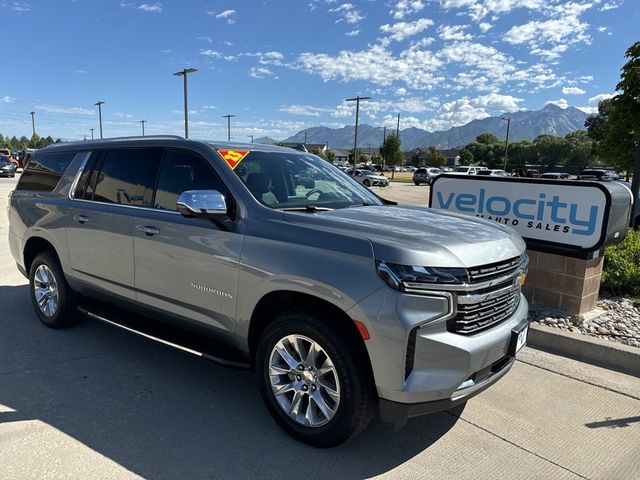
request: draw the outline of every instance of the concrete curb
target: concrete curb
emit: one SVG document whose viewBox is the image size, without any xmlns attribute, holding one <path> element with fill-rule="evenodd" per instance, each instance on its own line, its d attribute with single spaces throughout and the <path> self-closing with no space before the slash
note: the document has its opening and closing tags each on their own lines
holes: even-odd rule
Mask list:
<svg viewBox="0 0 640 480">
<path fill-rule="evenodd" d="M 528 346 L 573 358 L 578 360 L 640 377 L 640 349 L 582 334 L 562 331 L 556 328 L 531 323 L 528 335 Z"/>
</svg>

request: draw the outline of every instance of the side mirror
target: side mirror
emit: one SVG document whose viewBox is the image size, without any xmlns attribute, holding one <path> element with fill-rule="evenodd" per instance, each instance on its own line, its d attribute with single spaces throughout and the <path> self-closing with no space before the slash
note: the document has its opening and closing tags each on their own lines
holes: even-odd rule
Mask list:
<svg viewBox="0 0 640 480">
<path fill-rule="evenodd" d="M 177 211 L 186 217 L 208 217 L 216 215 L 227 215 L 227 207 L 225 197 L 219 192 L 215 190 L 190 190 L 181 193 L 177 201 Z"/>
</svg>

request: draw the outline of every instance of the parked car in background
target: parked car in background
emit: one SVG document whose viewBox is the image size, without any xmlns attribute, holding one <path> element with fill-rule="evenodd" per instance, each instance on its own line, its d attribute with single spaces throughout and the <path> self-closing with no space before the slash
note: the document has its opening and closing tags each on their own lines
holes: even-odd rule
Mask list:
<svg viewBox="0 0 640 480">
<path fill-rule="evenodd" d="M 592 168 L 590 169 L 584 169 L 577 177 L 578 180 L 592 180 L 603 181 L 616 180 L 620 177 L 615 171 L 607 169 L 598 169 Z"/>
<path fill-rule="evenodd" d="M 562 172 L 550 172 L 542 174 L 540 178 L 547 179 L 566 180 L 571 178 L 570 174 Z"/>
<path fill-rule="evenodd" d="M 430 185 L 435 177 L 443 173 L 439 168 L 435 167 L 420 167 L 414 172 L 413 177 L 413 181 L 415 185 L 419 185 L 423 183 Z"/>
<path fill-rule="evenodd" d="M 6 157 L 6 159 L 17 167 L 20 166 L 18 161 L 17 159 L 13 157 L 12 152 L 10 149 L 6 148 L 0 148 L 0 156 L 2 156 Z"/>
<path fill-rule="evenodd" d="M 369 170 L 363 169 L 356 169 L 355 171 L 351 169 L 346 171 L 347 175 L 348 174 L 361 183 L 365 186 L 369 187 L 372 186 L 379 186 L 384 187 L 389 185 L 389 180 L 385 176 L 377 174 Z"/>
<path fill-rule="evenodd" d="M 475 175 L 480 171 L 483 169 L 481 167 L 471 166 L 458 166 L 460 167 L 456 167 L 450 172 L 448 173 L 459 175 Z"/>
<path fill-rule="evenodd" d="M 507 172 L 503 170 L 499 169 L 484 169 L 479 171 L 476 175 L 487 176 L 492 176 L 505 177 L 509 176 Z"/>
<path fill-rule="evenodd" d="M 15 173 L 17 168 L 17 165 L 9 160 L 9 158 L 5 155 L 0 155 L 0 176 L 5 177 L 15 177 Z"/>
<path fill-rule="evenodd" d="M 512 171 L 512 176 L 527 178 L 540 178 L 540 174 L 539 170 L 530 168 L 517 168 Z"/>
</svg>

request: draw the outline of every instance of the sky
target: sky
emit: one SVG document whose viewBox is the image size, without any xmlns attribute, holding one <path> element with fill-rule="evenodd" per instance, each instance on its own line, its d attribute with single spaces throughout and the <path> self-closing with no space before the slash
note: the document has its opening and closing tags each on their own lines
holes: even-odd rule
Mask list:
<svg viewBox="0 0 640 480">
<path fill-rule="evenodd" d="M 31 110 L 35 112 L 36 133 L 74 141 L 98 132 L 97 100 L 103 101 L 104 137 L 139 135 L 144 119 L 146 134 L 184 134 L 183 82 L 172 73 L 187 68 L 199 69 L 189 76 L 190 138 L 227 139 L 227 120 L 221 116 L 231 114 L 231 137 L 237 141 L 250 141 L 250 135 L 281 139 L 312 126 L 341 127 L 355 122 L 355 105 L 344 100 L 359 95 L 372 97 L 360 104 L 360 123 L 395 127 L 397 113 L 401 114 L 401 128 L 418 127 L 429 131 L 444 130 L 481 118 L 519 110 L 537 110 L 551 102 L 563 107 L 571 105 L 590 113 L 597 111 L 597 102 L 614 94 L 627 47 L 640 39 L 640 0 L 430 0 L 366 1 L 314 0 L 185 0 L 181 1 L 85 0 L 0 1 L 0 57 L 4 75 L 0 76 L 0 134 L 31 136 Z"/>
</svg>

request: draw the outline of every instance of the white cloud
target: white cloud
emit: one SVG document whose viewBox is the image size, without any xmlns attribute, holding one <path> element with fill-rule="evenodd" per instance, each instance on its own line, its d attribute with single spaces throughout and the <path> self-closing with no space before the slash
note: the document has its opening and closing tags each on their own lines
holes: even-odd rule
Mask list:
<svg viewBox="0 0 640 480">
<path fill-rule="evenodd" d="M 395 95 L 398 96 L 403 96 L 407 94 L 407 92 L 406 88 L 402 87 L 400 87 L 395 91 Z"/>
<path fill-rule="evenodd" d="M 486 22 L 482 22 L 478 24 L 479 29 L 484 33 L 491 29 L 493 25 L 490 23 Z"/>
<path fill-rule="evenodd" d="M 392 8 L 389 13 L 393 16 L 394 19 L 399 20 L 403 19 L 407 16 L 411 14 L 416 13 L 424 9 L 425 5 L 422 0 L 397 0 Z"/>
<path fill-rule="evenodd" d="M 224 21 L 229 25 L 233 25 L 236 21 L 236 10 L 230 9 L 217 13 L 214 11 L 208 11 L 206 12 L 208 15 L 215 16 L 216 19 L 220 19 Z"/>
<path fill-rule="evenodd" d="M 350 31 L 346 33 L 345 32 L 345 36 L 354 37 L 360 34 L 360 30 L 358 29 Z"/>
<path fill-rule="evenodd" d="M 466 9 L 466 13 L 475 21 L 479 21 L 488 16 L 498 17 L 499 15 L 508 13 L 517 8 L 524 8 L 532 10 L 544 10 L 549 0 L 440 0 L 441 6 L 445 9 Z"/>
<path fill-rule="evenodd" d="M 43 112 L 57 114 L 61 114 L 90 116 L 96 114 L 96 111 L 80 107 L 64 107 L 52 105 L 44 104 L 42 105 L 37 105 L 36 109 Z"/>
<path fill-rule="evenodd" d="M 282 106 L 279 111 L 291 114 L 305 116 L 309 116 L 318 117 L 322 113 L 331 112 L 331 110 L 326 108 L 316 107 L 305 105 L 290 105 L 288 106 Z"/>
<path fill-rule="evenodd" d="M 384 33 L 390 34 L 389 38 L 396 41 L 401 41 L 409 37 L 420 33 L 434 24 L 432 20 L 426 18 L 422 18 L 413 22 L 400 22 L 393 24 L 387 24 L 380 26 L 380 30 Z"/>
<path fill-rule="evenodd" d="M 80 70 L 75 70 L 74 73 L 82 75 L 83 74 L 89 73 L 86 71 L 88 70 L 78 69 Z"/>
<path fill-rule="evenodd" d="M 608 27 L 600 26 L 601 27 L 597 27 L 597 31 L 601 33 L 606 32 L 608 29 Z"/>
<path fill-rule="evenodd" d="M 19 13 L 25 13 L 31 11 L 31 6 L 29 3 L 20 1 L 4 1 L 0 3 L 3 8 Z"/>
<path fill-rule="evenodd" d="M 329 12 L 339 14 L 341 18 L 335 22 L 338 23 L 344 21 L 349 24 L 357 24 L 366 17 L 362 13 L 356 9 L 353 4 L 349 3 L 344 3 L 337 7 L 329 10 Z"/>
<path fill-rule="evenodd" d="M 208 49 L 204 50 L 200 50 L 200 55 L 202 55 L 206 56 L 210 58 L 219 58 L 223 55 L 219 52 L 211 49 Z"/>
<path fill-rule="evenodd" d="M 552 100 L 545 102 L 545 105 L 553 104 L 563 109 L 569 108 L 569 104 L 566 99 L 562 98 L 557 100 Z"/>
<path fill-rule="evenodd" d="M 622 2 L 622 1 L 618 2 L 606 2 L 599 10 L 602 12 L 619 8 L 621 6 Z"/>
<path fill-rule="evenodd" d="M 145 12 L 156 13 L 161 13 L 162 11 L 162 7 L 161 3 L 148 4 L 144 3 L 137 7 L 137 9 Z"/>
<path fill-rule="evenodd" d="M 0 103 L 6 103 L 4 104 L 12 103 L 16 100 L 15 99 L 9 96 L 3 96 L 5 97 L 0 97 Z"/>
<path fill-rule="evenodd" d="M 569 86 L 567 87 L 563 87 L 561 92 L 565 95 L 580 95 L 586 93 L 585 90 L 582 89 L 578 87 L 573 86 Z"/>
<path fill-rule="evenodd" d="M 275 75 L 269 68 L 265 67 L 257 67 L 257 66 L 251 68 L 249 74 L 251 77 L 259 79 L 270 77 L 279 78 L 273 76 Z"/>
<path fill-rule="evenodd" d="M 607 99 L 614 97 L 614 94 L 605 93 L 601 93 L 589 98 L 588 103 L 592 105 L 596 105 L 600 102 Z"/>
<path fill-rule="evenodd" d="M 196 40 L 199 40 L 204 41 L 208 43 L 212 43 L 213 42 L 213 38 L 208 36 L 199 36 L 201 37 L 196 37 Z"/>
<path fill-rule="evenodd" d="M 472 39 L 472 35 L 464 31 L 469 27 L 466 25 L 442 25 L 438 28 L 438 32 L 441 39 L 445 41 L 457 41 L 470 40 Z"/>
</svg>

